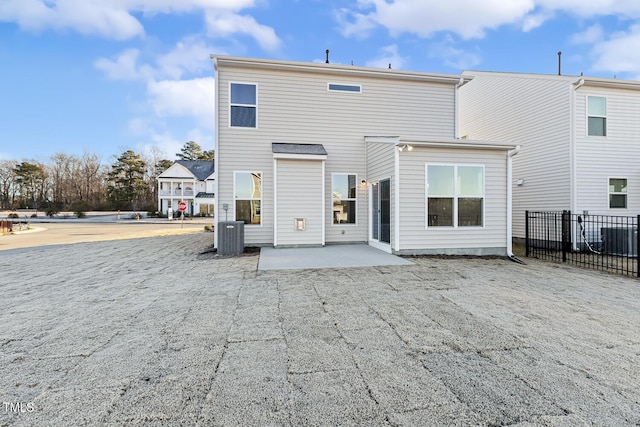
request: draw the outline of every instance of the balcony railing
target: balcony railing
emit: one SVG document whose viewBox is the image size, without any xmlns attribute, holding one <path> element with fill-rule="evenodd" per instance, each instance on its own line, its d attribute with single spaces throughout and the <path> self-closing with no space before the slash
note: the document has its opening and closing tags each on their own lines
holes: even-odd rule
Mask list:
<svg viewBox="0 0 640 427">
<path fill-rule="evenodd" d="M 195 195 L 193 190 L 183 190 L 185 191 L 179 190 L 172 190 L 174 191 L 168 190 L 160 190 L 159 193 L 160 196 L 187 196 L 191 197 Z"/>
</svg>

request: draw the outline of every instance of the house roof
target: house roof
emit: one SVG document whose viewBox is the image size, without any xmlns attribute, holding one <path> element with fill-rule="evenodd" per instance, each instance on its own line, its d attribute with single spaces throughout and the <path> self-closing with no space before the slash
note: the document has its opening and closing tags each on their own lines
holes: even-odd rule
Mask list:
<svg viewBox="0 0 640 427">
<path fill-rule="evenodd" d="M 199 192 L 198 192 L 195 197 L 198 198 L 215 198 L 215 193 Z"/>
<path fill-rule="evenodd" d="M 523 73 L 515 72 L 487 71 L 465 70 L 461 74 L 471 78 L 484 75 L 502 76 L 543 80 L 565 81 L 571 83 L 578 88 L 581 86 L 585 86 L 636 90 L 640 90 L 640 81 L 634 80 L 626 80 L 614 78 L 602 78 L 568 75 Z"/>
<path fill-rule="evenodd" d="M 214 161 L 206 160 L 178 160 L 173 163 L 178 164 L 184 167 L 195 176 L 197 180 L 204 181 L 214 173 Z M 162 178 L 172 178 L 169 176 L 165 176 L 161 174 Z"/>
<path fill-rule="evenodd" d="M 269 59 L 263 59 L 239 57 L 216 55 L 209 55 L 214 62 L 214 67 L 217 72 L 219 64 L 220 65 L 260 69 L 268 69 L 311 72 L 347 76 L 363 76 L 385 78 L 400 80 L 408 80 L 452 84 L 462 84 L 471 80 L 471 77 L 458 75 L 431 73 L 384 68 L 365 67 L 350 65 L 290 61 Z"/>
<path fill-rule="evenodd" d="M 272 143 L 272 153 L 285 154 L 310 155 L 327 155 L 326 151 L 322 144 L 302 144 L 280 143 Z"/>
</svg>

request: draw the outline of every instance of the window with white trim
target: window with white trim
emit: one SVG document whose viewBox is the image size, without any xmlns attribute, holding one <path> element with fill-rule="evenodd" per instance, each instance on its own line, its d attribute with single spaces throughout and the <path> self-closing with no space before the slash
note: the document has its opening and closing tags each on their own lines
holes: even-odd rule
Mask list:
<svg viewBox="0 0 640 427">
<path fill-rule="evenodd" d="M 262 185 L 262 173 L 258 172 L 234 172 L 234 179 L 235 216 L 235 221 L 244 221 L 246 225 L 261 225 L 261 219 Z"/>
<path fill-rule="evenodd" d="M 478 165 L 450 165 L 426 164 L 427 227 L 482 227 L 484 223 L 484 166 Z"/>
<path fill-rule="evenodd" d="M 623 178 L 609 178 L 609 209 L 627 209 L 627 179 Z"/>
<path fill-rule="evenodd" d="M 333 224 L 356 224 L 357 194 L 357 176 L 354 174 L 333 173 L 332 176 Z"/>
<path fill-rule="evenodd" d="M 234 127 L 257 128 L 257 85 L 245 83 L 230 83 L 230 126 Z"/>
<path fill-rule="evenodd" d="M 598 96 L 588 96 L 588 136 L 607 136 L 607 102 L 606 97 Z"/>
<path fill-rule="evenodd" d="M 363 90 L 362 89 L 361 85 L 348 84 L 332 83 L 328 83 L 328 90 L 330 91 L 347 92 L 355 93 L 359 93 Z"/>
</svg>

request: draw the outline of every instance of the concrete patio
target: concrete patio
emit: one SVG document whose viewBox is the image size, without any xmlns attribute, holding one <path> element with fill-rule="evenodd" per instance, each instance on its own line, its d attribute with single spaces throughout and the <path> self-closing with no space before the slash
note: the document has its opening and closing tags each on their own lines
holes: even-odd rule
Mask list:
<svg viewBox="0 0 640 427">
<path fill-rule="evenodd" d="M 501 259 L 412 258 L 412 265 L 296 270 L 258 271 L 258 255 L 222 258 L 203 252 L 212 241 L 209 233 L 190 234 L 0 251 L 0 403 L 0 426 L 122 425 L 203 426 L 263 425 L 464 426 L 637 426 L 640 422 L 640 288 L 638 280 L 532 261 L 525 266 Z"/>
<path fill-rule="evenodd" d="M 374 248 L 365 244 L 346 244 L 342 245 L 329 245 L 322 247 L 290 248 L 277 248 L 267 247 L 261 248 L 258 270 L 299 269 L 338 268 L 394 265 L 412 265 L 413 263 L 405 259 Z"/>
</svg>

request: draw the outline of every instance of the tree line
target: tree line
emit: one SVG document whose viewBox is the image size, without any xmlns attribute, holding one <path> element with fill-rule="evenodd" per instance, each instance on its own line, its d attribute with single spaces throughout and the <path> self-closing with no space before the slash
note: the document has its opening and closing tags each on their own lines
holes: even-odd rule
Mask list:
<svg viewBox="0 0 640 427">
<path fill-rule="evenodd" d="M 155 211 L 157 207 L 157 177 L 174 163 L 167 159 L 157 150 L 151 150 L 150 154 L 141 155 L 129 149 L 121 153 L 112 164 L 104 164 L 98 155 L 86 152 L 81 155 L 56 153 L 43 162 L 32 160 L 17 161 L 11 160 L 0 160 L 0 210 L 31 209 L 43 211 L 50 215 L 63 211 L 84 212 L 92 210 L 140 210 Z M 203 150 L 195 141 L 188 141 L 175 156 L 182 160 L 214 160 L 214 150 Z"/>
</svg>

